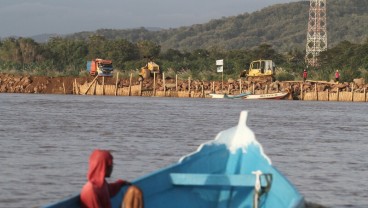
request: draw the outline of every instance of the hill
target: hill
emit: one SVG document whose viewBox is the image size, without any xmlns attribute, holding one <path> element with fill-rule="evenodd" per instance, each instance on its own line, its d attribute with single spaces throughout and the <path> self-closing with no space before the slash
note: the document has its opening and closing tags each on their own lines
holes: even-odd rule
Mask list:
<svg viewBox="0 0 368 208">
<path fill-rule="evenodd" d="M 57 37 L 61 37 L 64 35 L 52 34 L 41 34 L 39 35 L 35 35 L 30 37 L 30 38 L 39 43 L 46 43 L 50 38 Z"/>
<path fill-rule="evenodd" d="M 212 20 L 204 24 L 198 24 L 186 27 L 157 30 L 151 30 L 143 28 L 120 30 L 106 29 L 102 29 L 92 32 L 82 32 L 73 34 L 68 36 L 69 38 L 86 39 L 92 35 L 101 35 L 109 39 L 116 39 L 121 38 L 126 39 L 132 42 L 136 42 L 143 39 L 152 41 L 160 44 L 163 50 L 172 49 L 176 49 L 186 51 L 191 51 L 197 49 L 211 49 L 211 48 L 228 50 L 235 49 L 246 49 L 253 48 L 264 43 L 272 45 L 277 51 L 286 52 L 292 49 L 304 50 L 306 42 L 306 36 L 309 11 L 309 1 L 300 1 L 291 3 L 274 5 L 252 13 L 246 13 L 235 16 Z M 361 43 L 367 39 L 368 29 L 368 0 L 329 0 L 327 4 L 327 17 L 328 39 L 329 47 L 333 47 L 342 41 L 346 40 L 357 43 Z"/>
</svg>

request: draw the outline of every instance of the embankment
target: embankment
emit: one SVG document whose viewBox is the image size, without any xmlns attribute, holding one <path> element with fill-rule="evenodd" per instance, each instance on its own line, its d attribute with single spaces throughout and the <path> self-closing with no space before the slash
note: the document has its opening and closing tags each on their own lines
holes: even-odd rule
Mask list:
<svg viewBox="0 0 368 208">
<path fill-rule="evenodd" d="M 335 101 L 344 101 L 367 102 L 367 95 L 368 85 L 365 84 L 363 79 L 357 79 L 350 83 L 339 83 L 308 80 L 304 83 L 299 81 L 292 81 L 265 83 L 253 83 L 243 80 L 237 80 L 229 79 L 223 83 L 220 81 L 184 80 L 179 80 L 178 78 L 162 77 L 141 81 L 137 78 L 131 77 L 127 79 L 108 77 L 57 77 L 35 76 L 27 76 L 8 74 L 0 74 L 0 93 L 29 93 L 52 94 L 101 95 L 130 96 L 148 96 L 183 97 L 208 98 L 210 93 L 217 93 L 238 94 L 241 92 L 250 91 L 255 94 L 271 93 L 278 92 L 289 92 L 289 96 L 285 99 L 304 100 Z"/>
</svg>

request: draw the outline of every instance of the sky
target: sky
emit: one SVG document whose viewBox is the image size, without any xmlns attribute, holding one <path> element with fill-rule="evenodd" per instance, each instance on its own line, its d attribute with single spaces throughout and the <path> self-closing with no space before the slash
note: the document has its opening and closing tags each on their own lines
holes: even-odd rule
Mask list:
<svg viewBox="0 0 368 208">
<path fill-rule="evenodd" d="M 43 34 L 67 34 L 85 31 L 94 31 L 98 29 L 123 29 L 145 27 L 157 27 L 166 29 L 205 23 L 213 19 L 219 19 L 223 17 L 235 16 L 246 12 L 250 13 L 275 4 L 293 2 L 298 0 L 155 0 L 52 0 L 0 0 L 0 37 L 16 36 L 27 37 Z"/>
</svg>

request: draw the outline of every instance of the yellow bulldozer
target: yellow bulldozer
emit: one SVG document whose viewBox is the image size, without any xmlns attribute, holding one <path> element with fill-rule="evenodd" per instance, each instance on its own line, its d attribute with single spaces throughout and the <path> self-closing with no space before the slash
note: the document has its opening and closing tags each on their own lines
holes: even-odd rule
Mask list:
<svg viewBox="0 0 368 208">
<path fill-rule="evenodd" d="M 147 63 L 143 68 L 142 66 L 139 75 L 141 78 L 145 79 L 149 79 L 149 78 L 154 76 L 154 74 L 159 75 L 161 73 L 159 65 L 154 62 L 153 61 L 152 57 L 148 57 L 147 59 Z"/>
<path fill-rule="evenodd" d="M 240 77 L 245 77 L 247 81 L 256 82 L 270 82 L 274 81 L 275 69 L 275 63 L 271 60 L 263 60 L 262 59 L 258 60 L 252 61 L 248 70 L 244 70 L 240 75 Z"/>
</svg>

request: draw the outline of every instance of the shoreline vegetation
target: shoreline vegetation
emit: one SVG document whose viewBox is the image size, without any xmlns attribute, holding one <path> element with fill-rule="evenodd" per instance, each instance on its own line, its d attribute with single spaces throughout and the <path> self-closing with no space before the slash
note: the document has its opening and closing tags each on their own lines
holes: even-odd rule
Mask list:
<svg viewBox="0 0 368 208">
<path fill-rule="evenodd" d="M 340 83 L 310 80 L 302 81 L 277 81 L 269 83 L 261 82 L 249 82 L 243 79 L 235 80 L 231 78 L 223 82 L 219 81 L 192 80 L 190 77 L 186 80 L 178 79 L 178 76 L 173 77 L 165 76 L 164 72 L 161 76 L 141 81 L 131 73 L 129 78 L 119 78 L 119 72 L 113 77 L 56 77 L 4 74 L 0 74 L 0 93 L 26 93 L 49 94 L 99 95 L 116 96 L 174 97 L 187 98 L 210 98 L 210 93 L 221 93 L 233 95 L 239 94 L 243 92 L 250 92 L 253 94 L 261 94 L 281 92 L 288 92 L 286 100 L 323 101 L 365 102 L 367 102 L 368 93 L 368 86 L 363 79 L 355 79 L 351 83 L 346 82 Z"/>
</svg>

